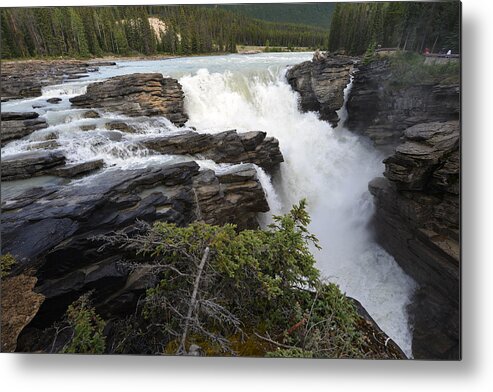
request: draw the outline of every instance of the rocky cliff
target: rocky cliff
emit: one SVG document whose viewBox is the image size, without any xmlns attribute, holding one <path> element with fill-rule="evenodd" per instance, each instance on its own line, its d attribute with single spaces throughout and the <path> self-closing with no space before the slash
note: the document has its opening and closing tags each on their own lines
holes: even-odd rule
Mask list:
<svg viewBox="0 0 493 392">
<path fill-rule="evenodd" d="M 413 323 L 413 353 L 415 358 L 431 358 L 456 359 L 460 357 L 460 316 L 459 312 L 460 288 L 460 198 L 460 177 L 459 123 L 455 121 L 419 124 L 404 130 L 404 142 L 396 148 L 395 153 L 385 160 L 385 176 L 370 181 L 369 188 L 375 199 L 376 210 L 374 221 L 379 243 L 391 254 L 407 273 L 421 285 L 416 294 L 410 311 Z"/>
<path fill-rule="evenodd" d="M 460 112 L 460 87 L 458 83 L 445 81 L 426 81 L 417 79 L 410 82 L 401 81 L 395 74 L 397 70 L 393 69 L 389 59 L 380 59 L 365 65 L 360 63 L 355 71 L 351 92 L 347 104 L 348 115 L 346 125 L 350 130 L 358 132 L 369 137 L 375 144 L 379 148 L 390 154 L 400 142 L 404 130 L 413 125 L 428 122 L 458 120 Z"/>
<path fill-rule="evenodd" d="M 391 59 L 376 59 L 367 64 L 353 62 L 345 57 L 325 55 L 291 68 L 286 76 L 294 90 L 300 93 L 300 105 L 302 109 L 319 111 L 321 118 L 335 125 L 338 119 L 335 111 L 343 106 L 343 91 L 352 71 L 353 83 L 348 98 L 346 128 L 370 138 L 377 148 L 390 155 L 385 161 L 385 176 L 370 181 L 369 188 L 375 199 L 376 209 L 373 225 L 379 242 L 416 281 L 420 286 L 410 310 L 413 326 L 413 352 L 415 358 L 456 358 L 460 356 L 459 330 L 460 252 L 459 240 L 460 232 L 460 156 L 459 145 L 460 87 L 457 75 L 440 75 L 419 79 L 414 78 L 421 72 L 429 76 L 428 69 L 403 57 L 397 67 L 392 65 Z"/>
<path fill-rule="evenodd" d="M 356 59 L 352 57 L 344 56 L 337 56 L 326 54 L 317 54 L 312 60 L 296 65 L 289 69 L 286 75 L 288 82 L 296 92 L 300 93 L 300 108 L 304 111 L 315 111 L 319 113 L 321 119 L 330 122 L 332 126 L 336 126 L 339 121 L 339 118 L 336 112 L 343 106 L 344 100 L 344 90 L 349 82 L 351 73 L 353 69 Z"/>
</svg>

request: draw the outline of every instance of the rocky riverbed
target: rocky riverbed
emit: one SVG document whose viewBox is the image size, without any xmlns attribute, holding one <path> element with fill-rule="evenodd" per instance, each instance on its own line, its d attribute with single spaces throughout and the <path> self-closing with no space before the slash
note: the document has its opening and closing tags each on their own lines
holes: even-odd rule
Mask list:
<svg viewBox="0 0 493 392">
<path fill-rule="evenodd" d="M 2 102 L 15 99 L 40 96 L 42 87 L 87 77 L 89 73 L 98 71 L 100 66 L 113 66 L 117 63 L 109 61 L 89 61 L 67 60 L 52 61 L 46 60 L 32 60 L 30 61 L 2 61 L 2 65 L 0 94 Z"/>
</svg>

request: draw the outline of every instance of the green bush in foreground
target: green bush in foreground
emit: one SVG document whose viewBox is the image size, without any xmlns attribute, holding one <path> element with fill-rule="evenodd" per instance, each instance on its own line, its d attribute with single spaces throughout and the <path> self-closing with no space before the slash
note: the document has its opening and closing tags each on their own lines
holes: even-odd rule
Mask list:
<svg viewBox="0 0 493 392">
<path fill-rule="evenodd" d="M 309 249 L 310 244 L 317 244 L 317 239 L 306 230 L 310 220 L 303 200 L 286 215 L 275 217 L 274 222 L 265 230 L 248 230 L 237 232 L 234 225 L 213 226 L 197 222 L 185 227 L 177 227 L 172 224 L 160 223 L 144 228 L 141 235 L 130 237 L 121 232 L 105 239 L 111 244 L 122 246 L 135 252 L 135 259 L 128 264 L 137 274 L 145 273 L 158 278 L 155 286 L 147 290 L 145 298 L 140 301 L 136 313 L 128 319 L 116 325 L 109 352 L 153 354 L 189 354 L 198 348 L 203 355 L 236 355 L 318 357 L 364 357 L 366 352 L 364 339 L 357 327 L 358 316 L 352 302 L 342 294 L 336 285 L 323 283 L 315 266 L 315 260 Z"/>
<path fill-rule="evenodd" d="M 70 339 L 61 352 L 69 353 L 102 354 L 105 349 L 105 337 L 103 334 L 105 323 L 100 316 L 96 314 L 95 309 L 91 306 L 89 298 L 90 294 L 85 294 L 68 307 L 66 314 L 66 321 L 72 332 Z"/>
<path fill-rule="evenodd" d="M 4 279 L 3 278 L 7 277 L 10 272 L 11 269 L 16 262 L 15 258 L 9 253 L 6 254 L 0 256 L 0 278 Z"/>
</svg>

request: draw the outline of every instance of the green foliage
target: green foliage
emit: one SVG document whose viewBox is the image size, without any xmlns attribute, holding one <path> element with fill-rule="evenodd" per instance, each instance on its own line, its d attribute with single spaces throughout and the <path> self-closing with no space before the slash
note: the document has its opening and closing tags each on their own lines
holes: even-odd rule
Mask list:
<svg viewBox="0 0 493 392">
<path fill-rule="evenodd" d="M 116 352 L 157 354 L 179 352 L 180 342 L 185 339 L 187 348 L 192 344 L 200 345 L 206 355 L 235 355 L 236 351 L 245 355 L 293 356 L 306 357 L 365 357 L 364 340 L 357 327 L 358 316 L 352 302 L 342 294 L 336 285 L 323 283 L 315 266 L 315 260 L 309 249 L 310 245 L 318 246 L 318 240 L 307 230 L 310 220 L 304 199 L 286 215 L 275 217 L 272 224 L 265 230 L 248 230 L 237 232 L 235 225 L 215 226 L 196 222 L 184 228 L 160 221 L 140 235 L 131 237 L 121 232 L 107 239 L 111 243 L 136 252 L 135 259 L 129 265 L 133 270 L 148 273 L 158 279 L 157 284 L 147 290 L 146 296 L 139 305 L 136 314 L 116 327 L 115 340 L 112 344 Z M 189 335 L 183 332 L 185 328 L 191 329 Z M 192 310 L 190 319 L 185 315 Z M 192 300 L 195 292 L 197 301 Z"/>
<path fill-rule="evenodd" d="M 389 57 L 392 71 L 390 82 L 391 85 L 397 88 L 419 84 L 444 82 L 451 83 L 459 83 L 460 73 L 460 64 L 457 62 L 448 62 L 444 64 L 425 64 L 425 58 L 414 52 L 400 52 Z"/>
<path fill-rule="evenodd" d="M 0 278 L 5 278 L 9 273 L 12 267 L 16 262 L 15 258 L 9 253 L 5 254 L 0 256 Z"/>
<path fill-rule="evenodd" d="M 266 357 L 273 358 L 313 358 L 314 356 L 312 352 L 311 351 L 307 351 L 300 348 L 292 348 L 286 349 L 278 348 L 274 351 L 271 351 L 266 353 Z"/>
<path fill-rule="evenodd" d="M 90 294 L 85 294 L 68 307 L 66 314 L 68 325 L 72 330 L 72 336 L 61 352 L 68 353 L 101 354 L 105 351 L 105 337 L 102 333 L 106 323 L 96 314 L 95 309 L 91 306 L 89 298 Z"/>
<path fill-rule="evenodd" d="M 366 50 L 362 63 L 366 65 L 375 60 L 376 56 L 376 51 L 375 53 L 376 46 L 375 42 L 372 42 L 368 47 L 367 52 Z"/>
<path fill-rule="evenodd" d="M 136 54 L 153 55 L 158 53 L 177 54 L 187 54 L 222 52 L 236 53 L 236 44 L 263 46 L 267 40 L 277 46 L 308 47 L 324 48 L 327 30 L 312 26 L 271 22 L 253 19 L 242 14 L 207 6 L 122 6 L 118 7 L 63 7 L 41 8 L 1 8 L 2 58 L 54 57 L 59 56 L 81 57 L 100 56 L 107 54 L 122 55 Z M 164 22 L 167 31 L 154 32 L 148 18 L 157 18 Z"/>
<path fill-rule="evenodd" d="M 443 49 L 458 52 L 460 41 L 460 1 L 445 1 L 443 2 L 378 2 L 338 3 L 333 12 L 328 45 L 330 51 L 345 50 L 348 54 L 362 55 L 372 42 L 384 48 L 392 48 L 396 47 L 405 50 L 423 52 L 425 48 L 429 48 L 432 52 L 437 52 Z"/>
<path fill-rule="evenodd" d="M 281 23 L 287 23 L 308 25 L 326 29 L 330 23 L 331 14 L 335 6 L 333 3 L 315 3 L 291 4 L 287 3 L 281 4 L 270 4 L 248 4 L 226 5 L 220 5 L 221 8 L 241 14 L 245 15 L 252 18 Z"/>
</svg>

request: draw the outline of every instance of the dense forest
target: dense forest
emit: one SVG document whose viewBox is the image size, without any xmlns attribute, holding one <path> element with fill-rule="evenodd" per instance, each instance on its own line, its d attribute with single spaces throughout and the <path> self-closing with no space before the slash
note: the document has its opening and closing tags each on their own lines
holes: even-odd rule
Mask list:
<svg viewBox="0 0 493 392">
<path fill-rule="evenodd" d="M 16 58 L 58 56 L 85 57 L 111 54 L 122 55 L 142 54 L 151 55 L 158 53 L 185 54 L 220 52 L 236 52 L 236 45 L 248 45 L 323 48 L 327 46 L 328 38 L 327 30 L 311 26 L 263 21 L 217 7 L 193 6 L 123 6 L 119 7 L 65 7 L 43 8 L 5 8 L 1 10 L 1 42 L 3 58 Z"/>
<path fill-rule="evenodd" d="M 252 18 L 275 22 L 299 24 L 314 26 L 329 30 L 330 18 L 332 12 L 337 3 L 269 3 L 265 4 L 233 4 L 214 6 L 246 15 Z"/>
<path fill-rule="evenodd" d="M 460 1 L 454 1 L 442 2 L 385 2 L 363 3 L 339 3 L 333 11 L 329 40 L 329 51 L 345 50 L 348 54 L 363 54 L 370 46 L 397 47 L 401 49 L 422 52 L 426 47 L 432 52 L 449 49 L 456 53 L 460 50 Z"/>
</svg>

